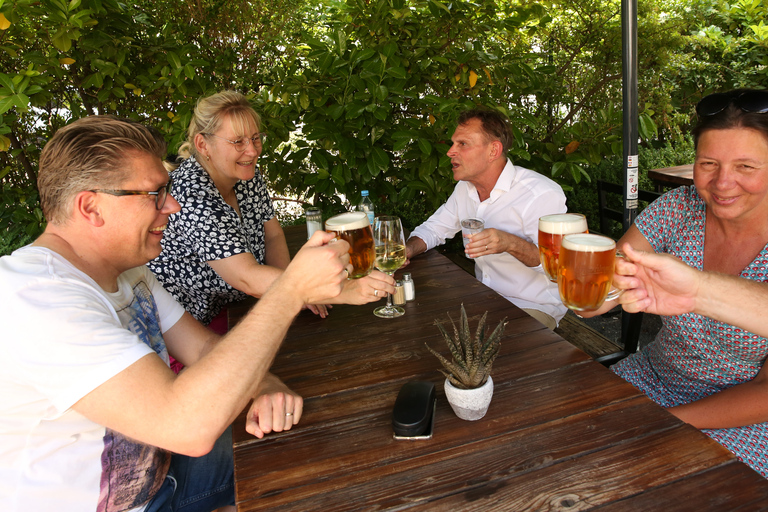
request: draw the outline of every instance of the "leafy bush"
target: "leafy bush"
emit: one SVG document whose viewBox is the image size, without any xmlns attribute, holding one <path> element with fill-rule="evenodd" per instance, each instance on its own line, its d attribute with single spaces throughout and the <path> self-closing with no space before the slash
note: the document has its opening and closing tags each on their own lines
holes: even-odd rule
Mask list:
<svg viewBox="0 0 768 512">
<path fill-rule="evenodd" d="M 43 231 L 45 224 L 41 210 L 38 205 L 38 197 L 35 191 L 30 192 L 17 187 L 5 185 L 0 190 L 0 256 L 11 253 L 16 249 L 30 243 Z"/>
</svg>

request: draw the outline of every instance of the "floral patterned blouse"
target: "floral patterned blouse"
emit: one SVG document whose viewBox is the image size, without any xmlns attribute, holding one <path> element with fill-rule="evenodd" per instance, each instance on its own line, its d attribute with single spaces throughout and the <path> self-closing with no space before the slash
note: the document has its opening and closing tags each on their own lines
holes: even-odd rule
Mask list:
<svg viewBox="0 0 768 512">
<path fill-rule="evenodd" d="M 768 340 L 751 332 L 695 314 L 662 317 L 663 327 L 653 342 L 641 351 L 614 365 L 611 369 L 665 408 L 692 402 L 754 378 L 762 367 L 768 354 Z M 646 208 L 636 220 L 635 225 L 657 253 L 668 253 L 676 256 L 689 265 L 700 270 L 703 266 L 706 210 L 704 202 L 693 186 L 679 188 L 669 192 Z M 764 476 L 768 477 L 768 424 L 762 424 L 726 429 L 705 429 L 705 433 L 719 442 Z M 741 277 L 762 282 L 768 280 L 768 251 L 766 247 L 741 273 Z"/>
<path fill-rule="evenodd" d="M 251 253 L 261 265 L 265 259 L 265 239 L 264 224 L 275 216 L 274 210 L 263 179 L 258 172 L 252 180 L 236 182 L 235 191 L 242 218 L 225 202 L 207 173 L 194 157 L 189 157 L 172 174 L 174 181 L 171 194 L 181 205 L 181 211 L 170 216 L 167 228 L 162 239 L 162 254 L 147 264 L 161 283 L 187 311 L 204 324 L 208 324 L 227 304 L 245 298 L 246 294 L 235 289 L 223 280 L 206 262 L 224 259 L 242 253 Z"/>
</svg>

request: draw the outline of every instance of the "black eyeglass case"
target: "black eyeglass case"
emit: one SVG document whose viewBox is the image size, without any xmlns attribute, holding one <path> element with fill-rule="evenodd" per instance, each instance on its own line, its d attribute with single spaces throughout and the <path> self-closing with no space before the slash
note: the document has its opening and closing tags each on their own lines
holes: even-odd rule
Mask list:
<svg viewBox="0 0 768 512">
<path fill-rule="evenodd" d="M 433 383 L 422 381 L 412 381 L 403 385 L 398 394 L 393 410 L 392 422 L 395 439 L 415 440 L 420 439 L 431 439 L 432 436 L 436 403 L 435 387 Z"/>
</svg>

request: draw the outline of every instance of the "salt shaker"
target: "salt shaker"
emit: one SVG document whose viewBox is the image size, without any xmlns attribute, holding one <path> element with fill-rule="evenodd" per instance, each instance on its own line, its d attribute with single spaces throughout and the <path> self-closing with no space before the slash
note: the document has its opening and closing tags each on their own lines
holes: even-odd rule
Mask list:
<svg viewBox="0 0 768 512">
<path fill-rule="evenodd" d="M 406 302 L 405 295 L 404 286 L 402 281 L 396 281 L 395 292 L 393 296 L 393 301 L 394 305 L 403 306 Z"/>
<path fill-rule="evenodd" d="M 415 296 L 415 286 L 410 273 L 405 273 L 401 276 L 403 277 L 403 281 L 405 296 L 405 300 L 409 302 L 410 301 L 414 300 Z"/>
<path fill-rule="evenodd" d="M 311 207 L 306 209 L 306 216 L 308 239 L 312 236 L 315 231 L 322 230 L 322 217 L 321 210 L 317 208 Z"/>
</svg>

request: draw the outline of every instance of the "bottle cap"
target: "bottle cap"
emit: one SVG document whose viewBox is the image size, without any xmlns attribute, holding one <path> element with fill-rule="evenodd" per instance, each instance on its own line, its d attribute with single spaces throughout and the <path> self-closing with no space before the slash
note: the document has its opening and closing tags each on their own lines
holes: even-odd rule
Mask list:
<svg viewBox="0 0 768 512">
<path fill-rule="evenodd" d="M 402 275 L 403 281 L 410 281 L 412 278 L 410 273 L 403 273 Z"/>
</svg>

